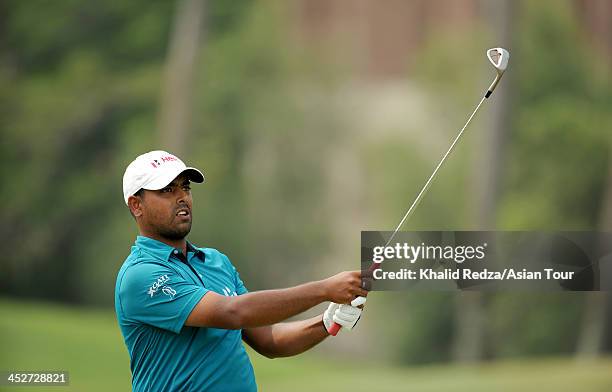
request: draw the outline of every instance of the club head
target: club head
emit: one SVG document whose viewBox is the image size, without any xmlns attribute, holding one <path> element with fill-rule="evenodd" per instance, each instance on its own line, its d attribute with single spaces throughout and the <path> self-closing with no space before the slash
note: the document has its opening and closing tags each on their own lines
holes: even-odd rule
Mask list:
<svg viewBox="0 0 612 392">
<path fill-rule="evenodd" d="M 489 60 L 496 69 L 499 74 L 503 73 L 506 69 L 508 64 L 509 57 L 509 53 L 506 49 L 500 48 L 492 48 L 487 51 L 487 56 Z"/>
<path fill-rule="evenodd" d="M 486 92 L 485 97 L 488 98 L 492 93 L 499 82 L 508 65 L 508 61 L 510 56 L 508 50 L 498 47 L 487 50 L 487 57 L 496 70 L 497 74 L 495 79 L 490 86 Z"/>
</svg>

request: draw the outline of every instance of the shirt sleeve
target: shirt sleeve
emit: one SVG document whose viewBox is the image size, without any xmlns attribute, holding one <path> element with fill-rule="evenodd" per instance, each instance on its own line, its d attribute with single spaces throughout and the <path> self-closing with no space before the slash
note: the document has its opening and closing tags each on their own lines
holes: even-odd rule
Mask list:
<svg viewBox="0 0 612 392">
<path fill-rule="evenodd" d="M 174 332 L 179 333 L 188 317 L 195 306 L 208 291 L 204 288 L 186 280 L 173 270 L 163 265 L 152 263 L 139 263 L 128 268 L 125 273 L 120 286 L 119 296 L 123 312 L 127 320 L 138 322 Z"/>
</svg>

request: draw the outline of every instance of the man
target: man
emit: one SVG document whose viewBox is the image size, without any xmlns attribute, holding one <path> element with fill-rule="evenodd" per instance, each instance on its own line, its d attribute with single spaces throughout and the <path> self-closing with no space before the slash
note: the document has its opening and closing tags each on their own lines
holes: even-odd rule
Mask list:
<svg viewBox="0 0 612 392">
<path fill-rule="evenodd" d="M 361 288 L 360 271 L 344 272 L 323 280 L 285 289 L 248 292 L 228 257 L 213 248 L 199 248 L 185 240 L 192 226 L 192 202 L 190 182 L 202 183 L 205 177 L 199 170 L 185 165 L 178 157 L 163 151 L 153 151 L 137 157 L 127 168 L 123 178 L 124 200 L 136 221 L 140 234 L 118 274 L 115 290 L 115 305 L 118 321 L 130 355 L 133 391 L 257 391 L 252 365 L 241 341 L 246 342 L 256 351 L 270 358 L 296 355 L 309 349 L 325 339 L 333 321 L 349 330 L 354 327 L 361 314 L 360 304 L 364 303 L 367 292 Z M 323 315 L 302 321 L 279 323 L 325 301 L 333 301 Z"/>
</svg>

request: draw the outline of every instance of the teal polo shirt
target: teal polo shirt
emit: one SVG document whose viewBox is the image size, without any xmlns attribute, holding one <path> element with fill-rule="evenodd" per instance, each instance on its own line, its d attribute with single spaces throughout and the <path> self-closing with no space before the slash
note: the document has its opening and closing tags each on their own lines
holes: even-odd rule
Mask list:
<svg viewBox="0 0 612 392">
<path fill-rule="evenodd" d="M 228 257 L 213 248 L 196 248 L 188 242 L 186 259 L 181 251 L 163 243 L 143 236 L 138 236 L 130 254 L 118 272 L 115 290 L 115 309 L 120 328 L 130 356 L 133 391 L 257 391 L 252 365 L 242 342 L 242 331 L 213 328 L 185 327 L 184 323 L 195 306 L 209 290 L 225 296 L 241 295 L 248 292 Z"/>
</svg>

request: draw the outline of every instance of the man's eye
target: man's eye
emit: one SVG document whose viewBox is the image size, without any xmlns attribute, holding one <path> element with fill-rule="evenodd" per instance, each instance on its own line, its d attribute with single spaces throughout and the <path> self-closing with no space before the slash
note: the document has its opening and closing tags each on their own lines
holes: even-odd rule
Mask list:
<svg viewBox="0 0 612 392">
<path fill-rule="evenodd" d="M 172 191 L 172 188 L 168 187 L 164 188 L 160 191 L 163 193 L 167 193 Z"/>
<path fill-rule="evenodd" d="M 183 190 L 187 191 L 191 190 L 191 187 L 189 185 L 185 185 L 181 188 L 183 188 Z"/>
</svg>

